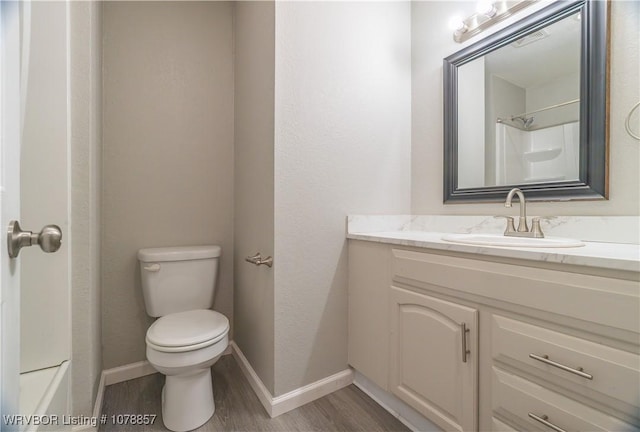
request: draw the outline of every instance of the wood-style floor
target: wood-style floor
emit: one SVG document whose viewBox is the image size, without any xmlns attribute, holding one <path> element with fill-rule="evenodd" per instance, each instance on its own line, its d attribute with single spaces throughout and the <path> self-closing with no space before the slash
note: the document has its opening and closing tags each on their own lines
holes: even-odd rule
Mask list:
<svg viewBox="0 0 640 432">
<path fill-rule="evenodd" d="M 358 388 L 352 385 L 273 419 L 269 417 L 232 356 L 228 355 L 221 358 L 213 367 L 214 396 L 216 411 L 213 417 L 197 431 L 272 431 L 276 432 L 299 431 L 334 431 L 339 432 L 361 431 L 366 432 L 389 431 L 405 431 L 409 430 L 392 415 L 378 405 Z M 109 419 L 105 425 L 101 425 L 99 431 L 167 431 L 162 422 L 160 395 L 164 380 L 162 375 L 157 374 L 109 386 L 105 390 L 102 413 L 107 415 Z M 157 418 L 154 424 L 149 426 L 122 426 L 111 424 L 111 416 L 115 414 L 156 414 Z"/>
</svg>

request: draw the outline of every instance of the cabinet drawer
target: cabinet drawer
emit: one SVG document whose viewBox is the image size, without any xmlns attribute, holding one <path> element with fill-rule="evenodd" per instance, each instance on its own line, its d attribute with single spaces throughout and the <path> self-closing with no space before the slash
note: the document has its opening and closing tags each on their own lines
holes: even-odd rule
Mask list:
<svg viewBox="0 0 640 432">
<path fill-rule="evenodd" d="M 632 407 L 640 407 L 640 394 L 638 390 L 640 383 L 640 356 L 579 338 L 494 314 L 492 324 L 492 358 L 517 366 L 522 366 L 515 362 L 523 363 L 544 372 L 551 380 L 558 376 L 583 387 L 582 393 L 586 396 L 595 397 L 594 392 L 610 397 Z M 637 412 L 637 408 L 628 410 L 634 416 Z M 581 372 L 593 377 L 582 376 Z"/>
<path fill-rule="evenodd" d="M 491 431 L 494 432 L 517 432 L 517 430 L 507 425 L 494 417 L 492 417 L 492 424 Z"/>
<path fill-rule="evenodd" d="M 633 343 L 637 341 L 636 335 L 640 326 L 640 300 L 637 281 L 614 279 L 508 264 L 454 257 L 397 249 L 392 249 L 392 275 L 394 281 L 415 286 L 440 287 L 528 308 L 534 310 L 549 312 L 563 317 L 585 321 L 592 327 L 603 326 L 633 333 Z"/>
<path fill-rule="evenodd" d="M 551 391 L 527 380 L 497 368 L 493 366 L 492 387 L 492 407 L 494 414 L 507 417 L 514 416 L 528 429 L 537 430 L 554 430 L 529 416 L 531 415 L 544 419 L 562 430 L 568 431 L 627 431 L 638 430 L 634 426 Z"/>
</svg>

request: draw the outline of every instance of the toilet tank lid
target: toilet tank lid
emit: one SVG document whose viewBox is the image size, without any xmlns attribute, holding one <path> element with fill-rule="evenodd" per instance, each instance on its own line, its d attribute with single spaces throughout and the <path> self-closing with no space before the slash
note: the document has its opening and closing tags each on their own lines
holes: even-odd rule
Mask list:
<svg viewBox="0 0 640 432">
<path fill-rule="evenodd" d="M 153 248 L 146 248 L 138 250 L 138 260 L 145 262 L 181 261 L 186 260 L 190 260 L 207 259 L 219 257 L 221 254 L 221 247 L 216 245 L 207 245 L 205 246 L 169 247 Z"/>
</svg>

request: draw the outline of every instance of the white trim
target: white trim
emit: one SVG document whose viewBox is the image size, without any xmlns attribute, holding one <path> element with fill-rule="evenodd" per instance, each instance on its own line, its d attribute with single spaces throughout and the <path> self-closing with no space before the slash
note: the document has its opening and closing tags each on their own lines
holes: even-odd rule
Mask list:
<svg viewBox="0 0 640 432">
<path fill-rule="evenodd" d="M 230 344 L 234 356 L 239 364 L 242 371 L 267 412 L 272 418 L 278 416 L 336 391 L 353 383 L 353 373 L 352 369 L 347 369 L 330 376 L 276 397 L 273 397 L 256 373 L 238 346 L 232 341 Z"/>
<path fill-rule="evenodd" d="M 109 385 L 115 384 L 133 379 L 139 378 L 157 373 L 157 372 L 149 362 L 145 360 L 102 371 L 96 395 L 92 417 L 99 418 L 102 413 L 102 409 L 105 387 Z M 90 426 L 83 426 L 72 427 L 72 431 L 97 430 Z M 227 355 L 232 353 L 231 347 L 228 347 L 222 355 Z"/>
<path fill-rule="evenodd" d="M 153 374 L 157 372 L 150 364 L 147 360 L 138 362 L 102 371 L 96 395 L 92 416 L 97 419 L 101 417 L 105 387 L 109 385 L 115 384 L 129 380 L 138 378 Z M 79 425 L 72 428 L 72 432 L 91 431 L 96 431 L 99 429 L 90 425 Z"/>
<path fill-rule="evenodd" d="M 243 373 L 270 417 L 276 417 L 336 391 L 351 384 L 354 380 L 354 374 L 352 369 L 347 369 L 330 376 L 276 397 L 272 396 L 235 342 L 231 341 L 223 355 L 232 354 L 238 363 Z M 106 386 L 157 373 L 147 360 L 130 364 L 102 371 L 93 412 L 94 417 L 99 418 L 102 412 L 103 397 Z M 74 432 L 94 430 L 94 428 L 86 426 L 73 427 Z"/>
<path fill-rule="evenodd" d="M 22 104 L 21 91 L 23 87 L 20 74 L 21 52 L 21 26 L 18 8 L 25 5 L 11 2 L 0 2 L 0 223 L 1 227 L 6 227 L 11 219 L 20 219 L 20 179 L 21 121 Z M 0 376 L 0 415 L 19 413 L 20 335 L 20 260 L 10 260 L 5 247 L 0 253 Z M 31 23 L 23 22 L 25 32 Z"/>
<path fill-rule="evenodd" d="M 105 388 L 106 387 L 105 382 L 105 376 L 102 372 L 101 375 L 96 395 L 94 406 L 93 413 L 92 412 L 93 417 L 98 418 L 101 414 Z"/>
<path fill-rule="evenodd" d="M 347 369 L 335 374 L 272 399 L 272 418 L 280 415 L 341 389 L 349 385 L 353 382 L 353 369 Z"/>
<path fill-rule="evenodd" d="M 272 401 L 273 397 L 256 373 L 234 340 L 229 343 L 231 347 L 233 355 L 240 367 L 245 377 L 248 381 L 260 401 L 270 417 L 274 417 L 272 414 Z"/>
<path fill-rule="evenodd" d="M 402 423 L 414 432 L 440 432 L 442 429 L 427 419 L 411 407 L 394 395 L 386 391 L 357 371 L 355 369 L 353 384 L 365 393 L 379 405 L 398 419 Z"/>
<path fill-rule="evenodd" d="M 104 386 L 106 386 L 134 379 L 157 373 L 156 371 L 147 360 L 137 362 L 102 371 L 101 382 L 104 377 Z"/>
</svg>

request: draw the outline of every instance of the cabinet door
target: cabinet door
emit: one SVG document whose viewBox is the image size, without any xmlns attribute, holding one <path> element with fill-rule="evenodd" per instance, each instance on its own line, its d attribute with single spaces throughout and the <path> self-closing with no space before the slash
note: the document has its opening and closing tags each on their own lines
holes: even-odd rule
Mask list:
<svg viewBox="0 0 640 432">
<path fill-rule="evenodd" d="M 472 431 L 477 429 L 477 360 L 478 318 L 476 309 L 395 287 L 391 287 L 390 302 L 391 339 L 390 348 L 390 391 L 445 430 Z"/>
</svg>

